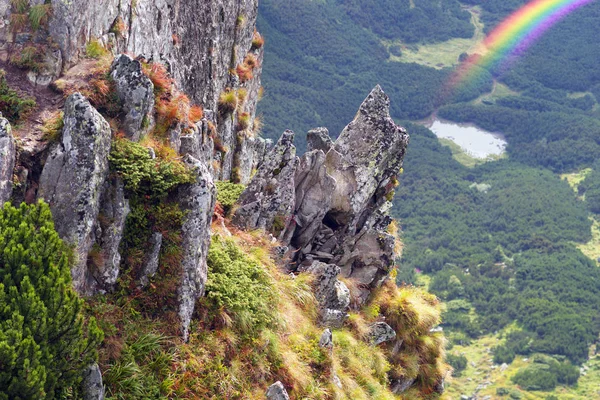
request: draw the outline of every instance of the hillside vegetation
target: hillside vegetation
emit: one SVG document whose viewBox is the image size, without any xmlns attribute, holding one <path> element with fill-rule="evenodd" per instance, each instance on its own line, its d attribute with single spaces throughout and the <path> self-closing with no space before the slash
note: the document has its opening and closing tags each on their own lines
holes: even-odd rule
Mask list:
<svg viewBox="0 0 600 400">
<path fill-rule="evenodd" d="M 352 94 L 341 95 L 337 75 L 351 67 L 348 79 L 355 85 L 378 78 L 396 105 L 391 115 L 405 122 L 412 138 L 393 211 L 402 226 L 405 248 L 397 281 L 415 283 L 426 273 L 430 290 L 446 302 L 443 323 L 452 345 L 466 345 L 464 352 L 469 358 L 468 344 L 513 325 L 527 346 L 516 349 L 510 342 L 517 343 L 516 336 L 495 344 L 496 365 L 546 353 L 567 366 L 548 379 L 551 385 L 572 385 L 568 372 L 588 359 L 590 346 L 597 340 L 600 326 L 597 315 L 599 271 L 594 254 L 597 233 L 591 230 L 596 201 L 600 128 L 597 99 L 600 71 L 595 59 L 597 42 L 591 39 L 600 20 L 600 4 L 591 3 L 558 23 L 506 72 L 488 71 L 454 97 L 442 97 L 443 84 L 451 70 L 445 68 L 437 69 L 411 63 L 399 63 L 405 54 L 395 44 L 416 49 L 435 49 L 472 36 L 451 30 L 465 20 L 462 14 L 448 10 L 443 17 L 432 17 L 452 38 L 414 29 L 413 23 L 428 27 L 417 16 L 423 5 L 409 0 L 364 5 L 300 1 L 291 8 L 281 6 L 275 1 L 262 2 L 260 24 L 270 32 L 268 47 L 298 49 L 288 53 L 280 52 L 265 61 L 266 96 L 261 110 L 278 115 L 277 122 L 267 120 L 266 136 L 286 127 L 301 131 L 323 124 L 336 134 L 344 117 L 340 104 L 352 104 Z M 508 142 L 507 159 L 483 164 L 471 162 L 468 168 L 455 161 L 449 148 L 442 146 L 432 132 L 411 123 L 435 112 L 444 119 L 473 123 L 486 130 L 504 133 Z M 485 33 L 526 1 L 466 1 L 461 4 L 476 7 Z M 292 93 L 281 90 L 288 82 L 298 94 L 307 91 L 306 99 L 283 111 L 277 106 Z M 575 173 L 589 167 L 592 171 L 574 192 L 558 174 Z M 291 28 L 274 29 L 274 21 L 282 20 L 293 11 L 299 15 Z M 509 370 L 523 378 L 531 373 L 521 361 Z M 428 63 L 440 56 L 440 63 L 450 65 L 447 55 L 430 53 Z M 392 29 L 383 12 L 402 20 Z M 567 392 L 574 398 L 588 398 L 574 387 Z M 460 394 L 473 395 L 477 385 L 465 386 Z M 384 43 L 389 54 L 378 52 L 374 43 Z M 539 388 L 517 379 L 529 393 Z M 493 394 L 498 387 L 493 381 L 487 394 Z M 474 382 L 484 383 L 483 377 L 470 375 Z M 285 74 L 278 73 L 282 65 L 290 65 Z M 508 389 L 517 386 L 516 382 L 503 382 Z M 347 58 L 347 54 L 362 55 L 359 60 Z M 329 37 L 342 42 L 330 46 Z M 344 56 L 336 57 L 338 49 L 345 49 Z M 417 40 L 409 37 L 416 31 L 421 35 Z M 456 369 L 463 362 L 451 360 Z M 357 19 L 357 10 L 362 10 L 363 16 Z"/>
</svg>

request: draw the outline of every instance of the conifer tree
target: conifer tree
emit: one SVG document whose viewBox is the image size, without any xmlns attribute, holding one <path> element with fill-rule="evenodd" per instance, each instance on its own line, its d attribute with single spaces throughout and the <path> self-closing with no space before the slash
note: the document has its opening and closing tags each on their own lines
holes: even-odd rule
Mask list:
<svg viewBox="0 0 600 400">
<path fill-rule="evenodd" d="M 0 399 L 51 399 L 62 398 L 69 392 L 78 391 L 83 369 L 95 361 L 97 354 L 96 348 L 102 339 L 102 333 L 93 318 L 85 325 L 81 310 L 83 302 L 71 287 L 70 265 L 72 261 L 72 252 L 59 237 L 55 230 L 50 210 L 47 204 L 41 202 L 33 205 L 22 205 L 16 208 L 7 203 L 0 211 Z"/>
</svg>

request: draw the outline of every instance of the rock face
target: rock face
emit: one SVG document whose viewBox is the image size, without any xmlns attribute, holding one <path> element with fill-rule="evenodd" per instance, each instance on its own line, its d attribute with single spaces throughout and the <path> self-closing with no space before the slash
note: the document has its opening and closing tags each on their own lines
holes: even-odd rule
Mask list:
<svg viewBox="0 0 600 400">
<path fill-rule="evenodd" d="M 246 114 L 250 121 L 254 121 L 259 92 L 263 50 L 252 46 L 259 0 L 99 0 L 91 2 L 86 0 L 50 0 L 53 10 L 47 28 L 35 33 L 24 32 L 20 35 L 29 39 L 18 46 L 43 44 L 46 61 L 40 74 L 29 74 L 36 83 L 46 85 L 80 61 L 85 55 L 87 45 L 93 40 L 115 54 L 126 53 L 166 65 L 182 90 L 196 103 L 203 105 L 205 109 L 218 110 L 218 98 L 226 89 L 241 90 L 247 93 L 237 112 L 215 120 L 217 137 L 230 151 L 224 153 L 219 161 L 221 165 L 213 171 L 216 178 L 227 180 L 241 175 L 240 182 L 246 184 L 254 167 L 261 161 L 262 154 L 255 163 L 244 163 L 253 158 L 250 152 L 238 157 L 236 153 L 238 114 Z M 15 42 L 9 26 L 11 8 L 9 0 L 0 0 L 0 48 Z M 131 108 L 126 110 L 127 118 L 125 125 L 129 137 L 140 133 L 134 129 L 143 119 L 138 117 L 136 102 L 131 102 Z M 256 67 L 252 68 L 252 77 L 242 80 L 233 71 L 243 63 L 249 53 L 257 60 Z M 243 146 L 245 151 L 255 147 L 253 142 L 265 142 L 259 138 Z M 242 165 L 236 165 L 235 159 L 243 161 Z M 242 142 L 252 137 L 248 135 Z M 41 3 L 37 0 L 33 4 Z"/>
<path fill-rule="evenodd" d="M 150 80 L 142 71 L 141 63 L 123 54 L 118 56 L 113 63 L 111 69 L 111 76 L 115 82 L 117 93 L 123 105 L 123 110 L 125 113 L 124 119 L 122 124 L 126 134 L 131 140 L 138 141 L 142 133 L 144 122 L 149 126 L 154 104 L 154 85 Z"/>
<path fill-rule="evenodd" d="M 72 270 L 73 284 L 78 293 L 87 294 L 90 288 L 86 284 L 89 280 L 89 271 L 86 265 L 87 257 L 92 245 L 92 233 L 100 208 L 101 191 L 108 174 L 109 166 L 108 159 L 111 143 L 111 131 L 108 123 L 90 104 L 81 94 L 75 93 L 66 100 L 64 111 L 64 127 L 61 141 L 51 150 L 41 175 L 38 195 L 49 203 L 54 218 L 56 229 L 64 240 L 75 246 L 77 261 Z"/>
<path fill-rule="evenodd" d="M 290 399 L 288 394 L 285 388 L 282 383 L 279 381 L 269 387 L 266 393 L 266 396 L 267 400 L 288 400 Z"/>
<path fill-rule="evenodd" d="M 294 207 L 294 176 L 298 160 L 296 156 L 296 149 L 293 144 L 294 132 L 286 131 L 275 146 L 268 153 L 256 174 L 239 199 L 239 207 L 234 215 L 233 222 L 237 225 L 247 230 L 260 229 L 269 230 L 275 237 L 282 234 L 291 217 Z"/>
<path fill-rule="evenodd" d="M 10 124 L 7 119 L 3 118 L 0 113 L 0 207 L 9 200 L 12 194 L 12 189 L 13 171 L 15 163 L 16 151 L 15 141 L 12 135 L 12 130 Z"/>
<path fill-rule="evenodd" d="M 149 247 L 150 251 L 146 258 L 146 261 L 141 274 L 139 278 L 139 282 L 142 287 L 146 286 L 150 283 L 150 279 L 155 275 L 158 270 L 159 266 L 160 254 L 163 239 L 163 235 L 159 232 L 155 232 L 150 238 Z"/>
<path fill-rule="evenodd" d="M 196 300 L 204 294 L 207 272 L 206 260 L 210 243 L 210 226 L 216 200 L 216 189 L 210 173 L 204 164 L 188 155 L 184 160 L 185 164 L 196 171 L 196 182 L 181 189 L 178 198 L 182 209 L 187 212 L 182 228 L 182 282 L 178 289 L 179 307 L 179 316 L 181 321 L 184 340 L 188 340 L 188 331 Z"/>
</svg>

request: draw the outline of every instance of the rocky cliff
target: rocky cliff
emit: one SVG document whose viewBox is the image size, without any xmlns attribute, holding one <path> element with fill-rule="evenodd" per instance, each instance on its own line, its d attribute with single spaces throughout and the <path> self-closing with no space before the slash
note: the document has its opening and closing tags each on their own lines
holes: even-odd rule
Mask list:
<svg viewBox="0 0 600 400">
<path fill-rule="evenodd" d="M 238 329 L 243 340 L 248 340 L 252 325 L 284 329 L 273 322 L 274 310 L 256 311 L 255 303 L 275 299 L 271 288 L 257 294 L 250 291 L 255 281 L 264 284 L 272 278 L 298 280 L 292 294 L 281 292 L 281 298 L 315 306 L 318 311 L 302 309 L 311 332 L 304 334 L 323 349 L 319 369 L 323 385 L 346 390 L 336 371 L 348 367 L 329 365 L 335 358 L 332 331 L 352 327 L 358 346 L 378 346 L 381 366 L 377 385 L 389 394 L 388 375 L 394 392 L 403 392 L 417 382 L 440 393 L 445 369 L 441 364 L 432 369 L 428 382 L 419 381 L 425 368 L 402 369 L 400 359 L 414 356 L 413 339 L 433 336 L 429 331 L 439 320 L 436 300 L 424 299 L 433 316 L 416 331 L 399 332 L 406 322 L 395 313 L 401 296 L 389 281 L 398 252 L 388 213 L 409 139 L 405 130 L 394 123 L 389 113 L 389 99 L 378 85 L 367 97 L 353 120 L 334 142 L 323 127 L 308 132 L 309 152 L 297 156 L 292 131 L 286 131 L 275 145 L 257 136 L 256 105 L 259 98 L 263 41 L 255 29 L 257 0 L 181 0 L 24 1 L 0 0 L 0 55 L 4 66 L 26 70 L 9 74 L 9 84 L 28 89 L 41 104 L 42 112 L 13 131 L 7 119 L 0 118 L 0 201 L 45 200 L 50 206 L 58 233 L 75 251 L 71 272 L 74 289 L 83 296 L 118 296 L 117 303 L 136 304 L 133 313 L 167 326 L 168 334 L 178 334 L 184 342 L 198 340 L 198 325 L 209 330 Z M 218 225 L 219 235 L 251 238 L 255 231 L 271 234 L 262 244 L 280 264 L 267 280 L 259 270 L 244 272 L 256 263 L 230 247 L 218 255 L 227 261 L 210 287 L 208 282 L 212 232 Z M 287 398 L 286 386 L 298 395 L 309 393 L 292 370 L 268 390 L 267 398 Z M 225 199 L 217 203 L 217 186 L 224 181 L 244 188 L 239 198 L 227 198 L 230 213 L 224 212 Z M 373 313 L 364 323 L 350 317 L 377 297 L 388 314 Z M 96 378 L 88 386 L 100 389 L 98 365 L 85 376 Z M 269 360 L 274 371 L 264 372 L 262 379 L 279 378 L 274 368 L 282 362 Z M 241 323 L 232 317 L 241 303 L 245 309 Z M 119 340 L 124 328 L 117 323 L 111 340 Z M 443 340 L 436 337 L 427 342 L 439 348 Z M 102 390 L 90 390 L 92 398 L 102 398 Z M 314 331 L 329 328 L 315 342 Z M 234 278 L 226 275 L 233 264 L 237 269 Z M 216 292 L 221 280 L 232 283 Z M 52 112 L 51 125 L 46 119 L 47 112 Z M 288 342 L 292 354 L 298 347 Z M 47 94 L 56 90 L 56 99 Z"/>
</svg>

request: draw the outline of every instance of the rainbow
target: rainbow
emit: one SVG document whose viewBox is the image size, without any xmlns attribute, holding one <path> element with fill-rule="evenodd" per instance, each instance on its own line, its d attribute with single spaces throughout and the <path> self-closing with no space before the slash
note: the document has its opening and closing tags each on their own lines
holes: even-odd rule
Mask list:
<svg viewBox="0 0 600 400">
<path fill-rule="evenodd" d="M 497 26 L 485 39 L 479 49 L 457 68 L 456 72 L 451 76 L 448 87 L 455 89 L 477 78 L 483 69 L 496 72 L 504 70 L 517 58 L 521 55 L 548 30 L 558 22 L 571 13 L 579 8 L 597 0 L 533 0 L 512 14 Z"/>
</svg>

